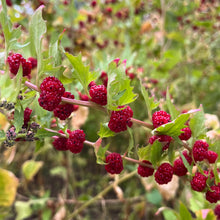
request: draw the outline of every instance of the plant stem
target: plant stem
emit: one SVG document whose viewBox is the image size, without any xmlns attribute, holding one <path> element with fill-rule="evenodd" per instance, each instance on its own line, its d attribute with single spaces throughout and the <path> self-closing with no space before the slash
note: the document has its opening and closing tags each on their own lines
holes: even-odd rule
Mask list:
<svg viewBox="0 0 220 220">
<path fill-rule="evenodd" d="M 69 216 L 68 215 L 68 219 L 71 219 L 75 217 L 86 208 L 97 201 L 97 200 L 102 198 L 105 195 L 116 185 L 118 185 L 123 182 L 129 179 L 135 175 L 136 174 L 136 170 L 130 173 L 125 175 L 119 179 L 112 183 L 102 191 L 90 200 L 85 203 L 82 205 L 77 209 Z"/>
<path fill-rule="evenodd" d="M 154 129 L 153 125 L 149 123 L 141 121 L 137 119 L 133 118 L 131 118 L 131 121 L 135 123 L 148 128 L 152 130 Z"/>
</svg>

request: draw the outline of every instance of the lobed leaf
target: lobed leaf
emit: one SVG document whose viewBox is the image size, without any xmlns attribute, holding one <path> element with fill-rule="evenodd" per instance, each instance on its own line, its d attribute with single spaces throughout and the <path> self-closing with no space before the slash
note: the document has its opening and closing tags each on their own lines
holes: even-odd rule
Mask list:
<svg viewBox="0 0 220 220">
<path fill-rule="evenodd" d="M 29 180 L 29 181 L 33 179 L 33 178 L 38 172 L 43 165 L 43 162 L 41 161 L 28 160 L 27 162 L 26 160 L 22 166 L 22 172 L 27 180 Z"/>
<path fill-rule="evenodd" d="M 101 138 L 114 136 L 115 134 L 115 132 L 111 131 L 108 126 L 108 123 L 101 123 L 100 126 L 100 132 L 99 130 L 98 134 Z"/>
</svg>

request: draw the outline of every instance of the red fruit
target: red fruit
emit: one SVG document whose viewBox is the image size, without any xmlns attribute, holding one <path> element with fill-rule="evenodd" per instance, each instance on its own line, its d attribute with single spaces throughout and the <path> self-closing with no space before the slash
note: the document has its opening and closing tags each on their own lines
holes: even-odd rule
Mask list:
<svg viewBox="0 0 220 220">
<path fill-rule="evenodd" d="M 191 131 L 192 130 L 188 127 L 181 129 L 181 131 L 185 131 L 179 135 L 179 138 L 182 140 L 187 140 L 191 138 L 191 133 L 192 135 Z"/>
<path fill-rule="evenodd" d="M 207 154 L 207 158 L 206 158 L 209 162 L 211 164 L 215 163 L 218 157 L 218 154 L 216 152 L 212 151 L 208 151 Z"/>
<path fill-rule="evenodd" d="M 148 177 L 153 175 L 154 171 L 154 169 L 146 166 L 143 166 L 139 164 L 138 169 L 138 174 L 143 177 Z M 152 163 L 148 161 L 144 160 L 142 162 L 146 164 L 152 165 Z"/>
<path fill-rule="evenodd" d="M 24 122 L 23 126 L 26 127 L 27 127 L 28 123 L 30 120 L 30 116 L 32 112 L 32 109 L 30 109 L 27 107 L 26 109 L 25 107 L 24 114 Z"/>
<path fill-rule="evenodd" d="M 183 162 L 181 157 L 177 159 L 174 161 L 173 170 L 174 168 L 174 174 L 176 174 L 178 176 L 182 176 L 186 175 L 187 171 L 187 170 Z"/>
<path fill-rule="evenodd" d="M 97 4 L 98 3 L 94 0 L 91 2 L 91 7 L 93 7 L 94 8 Z"/>
<path fill-rule="evenodd" d="M 102 82 L 105 87 L 107 87 L 108 81 L 108 76 L 106 72 L 102 71 L 101 74 L 100 78 L 102 79 Z"/>
<path fill-rule="evenodd" d="M 170 122 L 170 120 L 171 116 L 166 112 L 161 110 L 156 112 L 152 115 L 152 120 L 154 128 L 156 128 L 160 126 L 169 122 Z"/>
<path fill-rule="evenodd" d="M 65 103 L 66 104 L 60 104 L 53 110 L 54 116 L 60 118 L 58 119 L 64 120 L 69 117 L 74 110 L 74 105 Z M 69 92 L 65 92 L 63 96 L 63 97 L 71 99 L 74 99 L 74 95 L 73 95 Z"/>
<path fill-rule="evenodd" d="M 154 173 L 155 181 L 159 184 L 166 184 L 172 180 L 173 173 L 174 171 L 173 172 L 173 167 L 168 163 L 164 163 L 160 165 L 157 170 L 155 174 Z"/>
<path fill-rule="evenodd" d="M 44 91 L 40 93 L 40 96 L 38 100 L 40 106 L 46 110 L 51 111 L 52 111 L 58 106 L 61 101 L 61 96 L 57 95 L 53 92 L 44 92 Z"/>
<path fill-rule="evenodd" d="M 190 165 L 191 165 L 193 161 L 191 156 L 189 154 L 187 150 L 184 150 L 182 153 L 186 159 L 189 164 Z"/>
<path fill-rule="evenodd" d="M 89 97 L 87 95 L 83 94 L 80 92 L 78 92 L 80 100 L 87 101 L 89 100 Z"/>
<path fill-rule="evenodd" d="M 200 161 L 201 161 L 207 158 L 208 148 L 209 147 L 208 143 L 205 143 L 207 142 L 201 140 L 197 140 L 194 144 L 193 149 L 192 148 L 193 155 L 195 162 Z"/>
<path fill-rule="evenodd" d="M 220 204 L 216 205 L 216 206 L 214 210 L 214 214 L 218 217 L 218 220 L 220 219 Z"/>
<path fill-rule="evenodd" d="M 12 54 L 11 56 L 8 56 L 7 61 L 9 64 L 9 69 L 12 74 L 16 75 L 18 71 L 21 61 L 22 55 L 17 53 L 14 53 L 16 54 Z"/>
<path fill-rule="evenodd" d="M 215 203 L 220 200 L 220 186 L 212 186 L 210 187 L 211 191 L 209 189 L 206 193 L 206 200 L 210 202 L 211 203 Z"/>
<path fill-rule="evenodd" d="M 115 174 L 120 174 L 123 169 L 123 161 L 121 155 L 117 153 L 113 153 L 109 154 L 106 158 L 106 162 L 107 164 L 105 165 L 105 169 L 108 173 Z"/>
<path fill-rule="evenodd" d="M 32 69 L 35 69 L 33 68 L 37 67 L 37 59 L 33 58 L 34 57 L 30 57 L 29 56 L 28 61 L 30 61 L 32 65 Z"/>
<path fill-rule="evenodd" d="M 98 86 L 94 85 L 96 86 L 92 86 L 89 91 L 90 97 L 91 95 L 91 101 L 101 105 L 106 105 L 107 103 L 107 90 L 104 85 L 96 85 Z"/>
<path fill-rule="evenodd" d="M 72 153 L 76 154 L 81 152 L 83 148 L 83 143 L 85 140 L 85 132 L 84 134 L 83 130 L 77 130 L 73 131 L 69 131 L 69 137 L 66 144 L 68 148 Z"/>
<path fill-rule="evenodd" d="M 127 126 L 131 127 L 132 126 L 131 117 L 133 116 L 133 112 L 131 108 L 128 105 L 125 109 L 118 111 L 112 111 L 111 114 L 110 120 L 108 124 L 108 126 L 110 129 L 112 131 L 117 133 L 123 131 L 127 130 Z M 119 108 L 121 108 L 120 106 Z"/>
<path fill-rule="evenodd" d="M 60 80 L 53 76 L 48 76 L 50 77 L 46 77 L 41 84 L 40 87 L 41 92 L 47 92 L 54 93 L 60 96 L 64 96 L 63 95 L 65 91 L 65 87 L 64 89 L 62 82 L 61 84 Z"/>
<path fill-rule="evenodd" d="M 88 86 L 90 89 L 91 87 L 96 85 L 95 81 L 91 81 Z"/>
<path fill-rule="evenodd" d="M 27 76 L 29 79 L 30 77 L 32 67 L 32 63 L 31 62 L 27 60 L 22 57 L 21 60 L 23 72 L 23 76 Z"/>
<path fill-rule="evenodd" d="M 6 2 L 7 6 L 11 7 L 13 5 L 11 0 L 6 0 Z"/>
<path fill-rule="evenodd" d="M 164 145 L 162 149 L 163 150 L 164 150 L 168 149 L 171 141 L 172 141 L 172 137 L 165 135 L 155 135 L 157 136 L 153 136 L 149 139 L 149 143 L 152 144 L 153 144 L 155 140 L 159 140 L 158 141 L 163 143 Z"/>
<path fill-rule="evenodd" d="M 52 142 L 53 146 L 56 150 L 63 151 L 64 151 L 68 150 L 67 143 L 67 141 L 68 139 L 64 137 L 56 137 L 54 141 Z M 58 132 L 63 134 L 65 133 L 61 130 Z"/>
<path fill-rule="evenodd" d="M 198 172 L 197 172 L 194 177 L 193 177 L 191 181 L 191 185 L 192 189 L 196 191 L 201 192 L 205 189 L 206 185 L 206 183 L 207 177 L 202 174 Z"/>
</svg>

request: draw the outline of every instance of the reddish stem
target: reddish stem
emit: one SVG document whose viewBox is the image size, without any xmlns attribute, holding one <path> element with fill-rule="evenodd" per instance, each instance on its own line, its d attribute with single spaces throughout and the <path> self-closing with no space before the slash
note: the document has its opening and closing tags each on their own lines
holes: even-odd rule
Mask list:
<svg viewBox="0 0 220 220">
<path fill-rule="evenodd" d="M 153 125 L 149 123 L 141 121 L 137 119 L 133 118 L 131 118 L 131 121 L 135 123 L 148 128 L 152 130 L 154 129 Z"/>
</svg>

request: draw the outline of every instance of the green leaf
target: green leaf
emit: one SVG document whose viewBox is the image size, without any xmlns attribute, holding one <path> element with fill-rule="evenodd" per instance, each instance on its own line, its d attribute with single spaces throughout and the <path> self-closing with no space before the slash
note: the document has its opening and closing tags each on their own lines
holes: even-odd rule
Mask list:
<svg viewBox="0 0 220 220">
<path fill-rule="evenodd" d="M 100 146 L 99 145 L 98 150 L 97 152 L 97 148 L 93 148 L 95 149 L 96 161 L 97 164 L 106 164 L 105 161 L 105 154 L 108 149 L 110 144 L 109 144 L 104 147 Z"/>
<path fill-rule="evenodd" d="M 42 39 L 44 34 L 46 33 L 47 29 L 46 25 L 46 21 L 43 20 L 42 15 L 42 11 L 44 6 L 40 6 L 34 13 L 31 18 L 29 25 L 30 41 L 31 44 L 30 47 L 32 51 L 32 55 L 37 54 L 38 65 L 38 69 L 39 73 L 41 69 L 43 55 L 42 52 Z"/>
<path fill-rule="evenodd" d="M 16 213 L 17 213 L 16 220 L 21 220 L 25 219 L 30 216 L 31 216 L 32 212 L 31 206 L 30 202 L 28 202 L 16 201 L 15 205 Z"/>
<path fill-rule="evenodd" d="M 189 165 L 189 164 L 184 155 L 180 152 L 179 152 L 185 167 L 186 167 L 188 171 L 192 176 L 192 174 L 193 162 L 192 165 Z"/>
<path fill-rule="evenodd" d="M 8 207 L 12 205 L 15 199 L 16 193 L 17 192 L 18 180 L 13 173 L 7 170 L 0 168 L 0 206 Z"/>
<path fill-rule="evenodd" d="M 117 106 L 123 106 L 135 101 L 137 97 L 137 96 L 138 95 L 133 93 L 133 87 L 131 87 L 130 82 L 128 78 L 125 73 L 125 69 L 123 68 L 123 64 L 122 64 L 118 66 L 112 61 L 109 65 L 107 72 L 108 73 L 108 77 L 107 96 L 107 108 L 110 110 L 118 110 Z"/>
<path fill-rule="evenodd" d="M 65 179 L 67 176 L 67 171 L 65 167 L 61 166 L 56 166 L 58 167 L 54 167 L 54 168 L 50 170 L 50 174 L 53 176 L 59 176 Z"/>
<path fill-rule="evenodd" d="M 192 217 L 186 206 L 181 202 L 180 205 L 179 212 L 180 216 L 180 220 L 187 220 L 185 219 L 189 220 L 192 220 Z"/>
<path fill-rule="evenodd" d="M 128 127 L 128 129 L 127 129 L 129 133 L 130 137 L 129 141 L 129 145 L 127 149 L 128 155 L 130 158 L 133 153 L 132 150 L 134 147 L 134 142 L 133 129 L 132 129 Z"/>
<path fill-rule="evenodd" d="M 49 131 L 44 129 L 45 128 L 40 128 L 42 129 L 38 129 L 36 135 L 34 136 L 39 138 L 40 139 L 44 139 L 42 138 L 49 137 L 56 136 L 56 133 L 54 132 Z"/>
<path fill-rule="evenodd" d="M 148 93 L 145 88 L 140 81 L 141 91 L 144 98 L 148 113 L 148 116 L 151 120 L 152 116 L 152 110 L 153 110 L 159 106 L 159 102 L 154 102 L 154 98 L 152 96 L 150 99 Z"/>
<path fill-rule="evenodd" d="M 201 111 L 198 112 L 190 119 L 189 126 L 192 132 L 192 137 L 196 139 L 201 135 L 205 134 L 206 129 L 205 126 L 205 117 L 204 112 L 202 106 L 200 106 Z"/>
<path fill-rule="evenodd" d="M 164 209 L 163 211 L 163 215 L 165 219 L 166 220 L 175 220 L 179 219 L 179 216 L 177 212 L 173 210 L 169 209 Z"/>
<path fill-rule="evenodd" d="M 151 145 L 146 145 L 148 146 L 138 148 L 137 155 L 138 153 L 139 160 L 148 160 L 149 162 L 150 158 L 151 150 Z"/>
<path fill-rule="evenodd" d="M 4 138 L 5 137 L 5 133 L 4 130 L 0 130 L 0 138 Z"/>
<path fill-rule="evenodd" d="M 22 172 L 27 180 L 29 180 L 29 181 L 33 179 L 33 178 L 38 172 L 43 165 L 43 162 L 41 161 L 27 160 L 29 161 L 25 161 L 22 166 Z"/>
<path fill-rule="evenodd" d="M 185 113 L 180 115 L 174 120 L 166 124 L 160 126 L 153 130 L 152 133 L 155 135 L 166 135 L 170 136 L 175 137 L 179 136 L 181 133 L 181 129 L 186 127 L 185 123 L 189 118 L 190 113 Z"/>
<path fill-rule="evenodd" d="M 80 53 L 78 56 L 74 56 L 67 52 L 65 54 L 68 59 L 72 65 L 74 69 L 73 76 L 73 78 L 77 79 L 82 85 L 86 93 L 88 94 L 88 86 L 91 81 L 95 80 L 98 76 L 98 72 L 89 72 L 89 66 L 85 66 L 82 61 L 82 56 Z"/>
<path fill-rule="evenodd" d="M 175 107 L 171 101 L 170 96 L 168 89 L 167 88 L 166 98 L 166 102 L 169 112 L 171 116 L 171 118 L 172 120 L 176 118 L 177 118 L 180 113 L 181 112 L 177 111 Z"/>
<path fill-rule="evenodd" d="M 154 166 L 155 166 L 160 162 L 162 153 L 163 152 L 162 150 L 162 146 L 161 141 L 160 143 L 157 139 L 151 146 L 151 152 L 150 161 L 153 165 Z"/>
<path fill-rule="evenodd" d="M 21 103 L 17 103 L 15 106 L 14 117 L 14 125 L 16 129 L 16 132 L 19 132 L 21 130 L 22 126 L 24 123 L 24 111 L 21 105 L 19 104 Z"/>
<path fill-rule="evenodd" d="M 195 212 L 202 209 L 204 207 L 205 201 L 204 195 L 200 192 L 197 192 L 193 190 L 190 192 L 192 193 L 192 197 L 191 197 L 189 202 L 190 204 L 190 209 L 194 212 Z"/>
<path fill-rule="evenodd" d="M 35 153 L 37 153 L 44 145 L 44 141 L 45 140 L 42 139 L 38 140 L 34 143 L 36 143 L 35 149 Z"/>
<path fill-rule="evenodd" d="M 98 134 L 101 138 L 114 136 L 115 134 L 115 132 L 111 131 L 108 126 L 108 123 L 101 123 L 100 126 L 100 132 L 99 130 Z"/>
<path fill-rule="evenodd" d="M 154 189 L 150 192 L 146 193 L 146 197 L 148 201 L 149 202 L 157 206 L 160 206 L 162 201 L 162 197 L 160 193 L 157 189 Z"/>
</svg>

